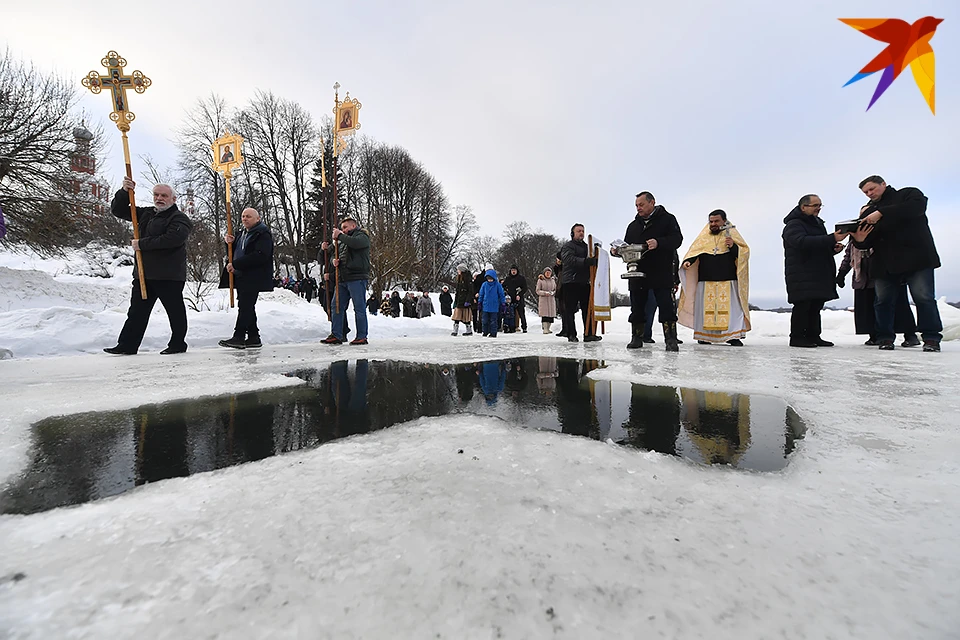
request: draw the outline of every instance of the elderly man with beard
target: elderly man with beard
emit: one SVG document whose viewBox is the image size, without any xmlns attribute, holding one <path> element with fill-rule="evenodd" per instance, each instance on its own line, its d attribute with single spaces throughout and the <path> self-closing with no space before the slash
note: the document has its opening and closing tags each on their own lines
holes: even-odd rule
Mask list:
<svg viewBox="0 0 960 640">
<path fill-rule="evenodd" d="M 726 212 L 717 208 L 708 215 L 708 225 L 696 238 L 684 257 L 681 275 L 683 282 L 679 313 L 679 323 L 694 330 L 694 338 L 701 344 L 727 343 L 733 346 L 743 346 L 742 340 L 751 328 L 748 303 L 749 283 L 749 248 L 738 231 L 728 225 Z"/>
<path fill-rule="evenodd" d="M 103 349 L 107 353 L 117 355 L 135 355 L 141 344 L 154 305 L 159 300 L 167 313 L 172 335 L 166 348 L 159 353 L 166 355 L 186 352 L 187 319 L 183 296 L 186 277 L 186 242 L 192 228 L 192 221 L 176 207 L 176 194 L 170 185 L 158 184 L 153 189 L 154 207 L 137 207 L 139 238 L 132 241 L 133 249 L 141 252 L 147 295 L 143 300 L 140 289 L 138 265 L 134 265 L 132 293 L 127 316 L 116 346 Z M 122 189 L 117 192 L 111 204 L 111 213 L 118 218 L 131 221 L 129 192 L 137 186 L 131 178 L 124 178 Z"/>
<path fill-rule="evenodd" d="M 629 244 L 645 244 L 649 249 L 640 262 L 640 269 L 646 277 L 629 279 L 631 310 L 629 319 L 632 329 L 632 338 L 627 348 L 642 348 L 646 319 L 645 309 L 649 290 L 654 291 L 664 334 L 666 351 L 675 352 L 679 351 L 676 325 L 677 313 L 673 295 L 675 267 L 674 262 L 676 252 L 683 240 L 683 236 L 676 218 L 661 205 L 657 205 L 654 196 L 648 191 L 642 191 L 635 196 L 636 217 L 627 227 L 623 241 Z M 617 256 L 615 248 L 612 253 Z"/>
</svg>

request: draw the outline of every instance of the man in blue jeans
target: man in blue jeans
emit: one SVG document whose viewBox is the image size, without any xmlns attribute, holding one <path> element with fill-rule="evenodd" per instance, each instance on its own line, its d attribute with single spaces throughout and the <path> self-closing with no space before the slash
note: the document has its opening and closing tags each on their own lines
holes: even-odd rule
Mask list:
<svg viewBox="0 0 960 640">
<path fill-rule="evenodd" d="M 337 282 L 336 294 L 337 304 L 333 304 L 332 325 L 331 334 L 321 343 L 335 345 L 342 344 L 345 340 L 344 326 L 345 314 L 348 305 L 352 300 L 356 321 L 357 337 L 349 343 L 353 345 L 366 345 L 368 329 L 366 310 L 366 294 L 370 268 L 370 238 L 354 218 L 348 216 L 342 220 L 340 229 L 333 229 L 333 239 L 337 244 L 337 252 L 331 260 L 331 268 L 327 269 L 324 278 L 329 281 L 332 272 Z M 328 243 L 324 242 L 321 247 L 325 251 L 328 247 Z"/>
<path fill-rule="evenodd" d="M 894 321 L 896 302 L 900 287 L 906 283 L 917 310 L 917 328 L 923 338 L 923 352 L 940 352 L 942 325 L 934 293 L 934 270 L 941 265 L 926 215 L 927 199 L 919 189 L 911 187 L 896 189 L 887 185 L 881 176 L 873 175 L 860 182 L 859 187 L 870 200 L 860 211 L 861 228 L 852 236 L 858 248 L 873 248 L 873 261 L 876 295 L 876 332 L 880 350 L 894 350 Z"/>
</svg>

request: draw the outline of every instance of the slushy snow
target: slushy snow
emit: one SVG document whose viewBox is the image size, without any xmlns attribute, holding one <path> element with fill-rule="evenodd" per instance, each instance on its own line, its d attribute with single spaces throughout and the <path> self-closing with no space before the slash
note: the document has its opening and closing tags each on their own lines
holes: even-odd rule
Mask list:
<svg viewBox="0 0 960 640">
<path fill-rule="evenodd" d="M 824 336 L 839 343 L 834 349 L 803 350 L 786 347 L 790 316 L 757 311 L 744 348 L 696 345 L 685 330 L 680 354 L 666 354 L 657 328 L 653 348 L 627 352 L 626 309 L 617 309 L 601 343 L 573 344 L 540 332 L 535 316 L 528 314 L 531 333 L 490 338 L 451 336 L 449 319 L 371 318 L 370 346 L 317 345 L 330 328 L 320 307 L 279 291 L 258 305 L 265 348 L 245 353 L 213 346 L 231 331 L 235 315 L 214 299 L 211 311 L 190 312 L 189 352 L 175 357 L 158 356 L 169 334 L 163 310 L 153 318 L 140 356 L 115 358 L 97 352 L 115 343 L 130 291 L 129 267 L 118 266 L 111 278 L 72 275 L 59 262 L 0 253 L 0 346 L 14 353 L 0 364 L 0 482 L 15 479 L 31 458 L 31 424 L 45 417 L 298 384 L 289 371 L 360 358 L 455 363 L 531 355 L 600 359 L 606 364 L 592 378 L 781 396 L 799 412 L 809 429 L 785 469 L 775 473 L 741 472 L 474 416 L 431 418 L 244 465 L 146 485 L 114 498 L 28 516 L 0 515 L 0 636 L 15 638 L 640 638 L 955 638 L 960 624 L 956 595 L 960 587 L 960 429 L 960 346 L 946 341 L 940 354 L 862 347 L 849 311 L 824 312 Z M 958 337 L 960 312 L 941 304 L 947 336 Z"/>
</svg>

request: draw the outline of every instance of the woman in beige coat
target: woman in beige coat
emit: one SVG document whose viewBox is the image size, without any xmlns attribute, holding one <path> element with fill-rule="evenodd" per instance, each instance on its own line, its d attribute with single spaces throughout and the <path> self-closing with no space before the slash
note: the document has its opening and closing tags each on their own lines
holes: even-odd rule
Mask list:
<svg viewBox="0 0 960 640">
<path fill-rule="evenodd" d="M 541 275 L 539 275 L 536 287 L 536 292 L 538 296 L 538 309 L 544 334 L 548 334 L 552 333 L 551 326 L 553 321 L 557 314 L 557 310 L 555 296 L 557 289 L 557 282 L 553 275 L 552 269 L 547 267 Z"/>
</svg>

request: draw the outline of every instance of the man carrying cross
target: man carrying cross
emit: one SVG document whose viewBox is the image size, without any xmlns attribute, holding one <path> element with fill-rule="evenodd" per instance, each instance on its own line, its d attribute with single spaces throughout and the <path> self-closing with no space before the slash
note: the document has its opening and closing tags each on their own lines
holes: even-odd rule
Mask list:
<svg viewBox="0 0 960 640">
<path fill-rule="evenodd" d="M 188 349 L 185 340 L 187 329 L 186 311 L 182 295 L 186 279 L 186 242 L 192 227 L 191 220 L 177 208 L 175 191 L 167 184 L 157 184 L 153 190 L 154 207 L 137 207 L 139 238 L 132 241 L 133 249 L 141 252 L 147 295 L 145 299 L 141 296 L 138 267 L 134 265 L 132 294 L 126 320 L 115 347 L 105 348 L 104 352 L 116 355 L 132 355 L 138 353 L 154 304 L 159 300 L 167 313 L 172 333 L 167 348 L 159 353 L 163 355 L 182 353 Z M 117 192 L 111 204 L 111 211 L 115 217 L 130 221 L 131 217 L 129 194 L 137 186 L 131 178 L 124 178 L 122 189 Z"/>
</svg>

